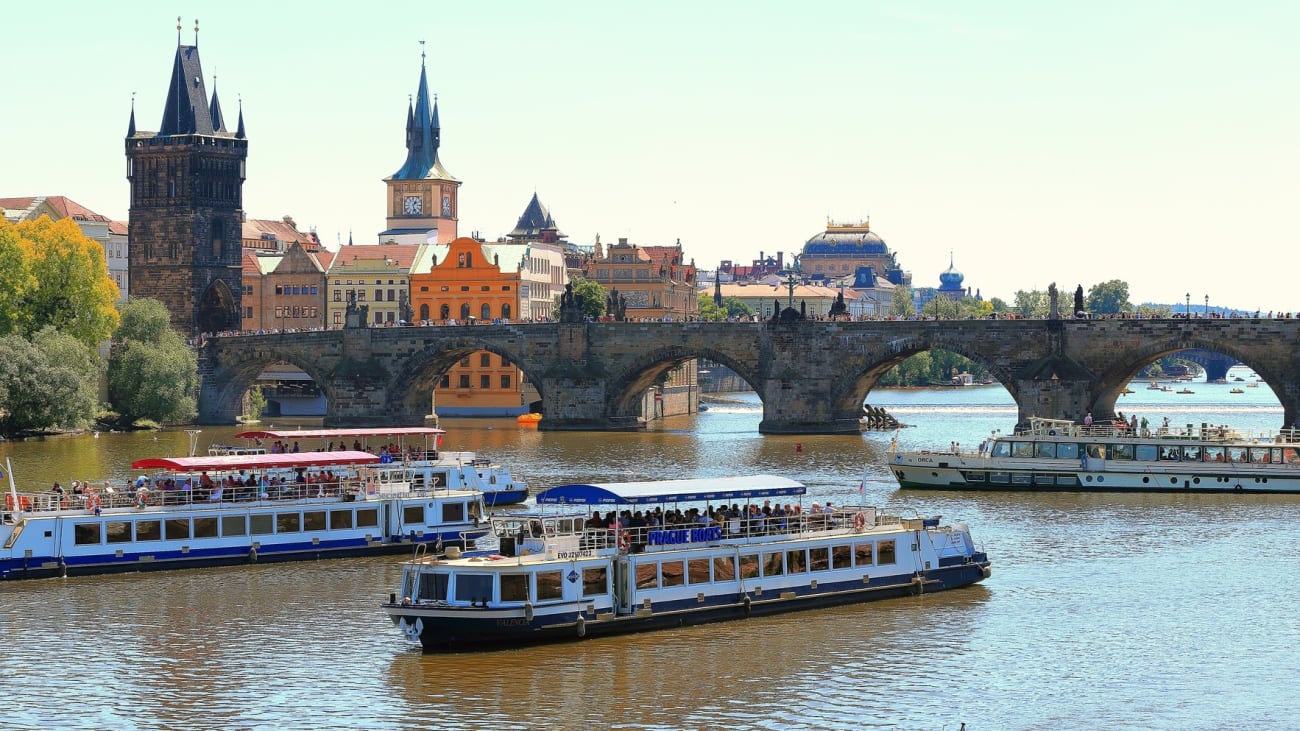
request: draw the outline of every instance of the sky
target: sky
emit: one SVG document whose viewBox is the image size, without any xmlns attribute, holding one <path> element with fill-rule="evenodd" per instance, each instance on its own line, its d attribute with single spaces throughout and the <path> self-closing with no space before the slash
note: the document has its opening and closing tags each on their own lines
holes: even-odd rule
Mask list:
<svg viewBox="0 0 1300 731">
<path fill-rule="evenodd" d="M 158 129 L 177 41 L 193 44 L 195 18 L 206 84 L 217 88 L 230 127 L 242 102 L 250 147 L 243 205 L 249 218 L 292 218 L 327 243 L 374 243 L 385 226 L 385 183 L 405 162 L 405 120 L 425 50 L 431 91 L 439 97 L 443 165 L 460 180 L 460 232 L 494 239 L 509 232 L 535 192 L 572 242 L 680 243 L 700 268 L 798 250 L 828 223 L 868 220 L 920 286 L 935 286 L 951 261 L 985 300 L 1056 284 L 1064 292 L 1116 279 L 1128 282 L 1131 301 L 1269 310 L 1298 310 L 1294 212 L 1300 188 L 1299 2 L 1168 0 L 1061 2 L 726 2 L 389 2 L 325 7 L 303 2 L 112 3 L 72 0 L 57 7 L 27 2 L 5 7 L 0 57 L 8 91 L 0 105 L 0 196 L 63 195 L 116 220 L 128 217 L 124 143 L 133 94 L 139 130 Z"/>
</svg>

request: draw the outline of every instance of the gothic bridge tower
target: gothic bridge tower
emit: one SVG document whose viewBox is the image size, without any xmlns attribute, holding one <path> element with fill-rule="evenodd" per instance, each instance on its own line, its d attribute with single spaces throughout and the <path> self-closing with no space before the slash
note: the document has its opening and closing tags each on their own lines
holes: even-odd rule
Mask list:
<svg viewBox="0 0 1300 731">
<path fill-rule="evenodd" d="M 235 132 L 226 129 L 215 86 L 209 101 L 200 65 L 197 20 L 194 46 L 182 45 L 179 38 L 162 120 L 158 132 L 137 131 L 133 104 L 125 143 L 130 194 L 129 221 L 129 295 L 158 299 L 168 307 L 173 328 L 191 335 L 239 328 L 241 322 L 242 186 L 246 176 L 247 143 L 241 107 Z"/>
</svg>

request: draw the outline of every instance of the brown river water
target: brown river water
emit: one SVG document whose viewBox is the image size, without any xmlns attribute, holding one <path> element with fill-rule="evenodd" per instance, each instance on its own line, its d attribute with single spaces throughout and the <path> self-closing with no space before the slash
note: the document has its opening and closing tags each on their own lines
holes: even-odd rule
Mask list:
<svg viewBox="0 0 1300 731">
<path fill-rule="evenodd" d="M 494 652 L 426 656 L 405 644 L 378 606 L 398 584 L 400 556 L 0 583 L 0 727 L 7 729 L 951 729 L 1271 729 L 1300 727 L 1300 531 L 1300 496 L 953 493 L 897 490 L 882 462 L 891 434 L 831 437 L 761 436 L 756 398 L 742 394 L 701 414 L 669 420 L 644 434 L 554 433 L 521 430 L 510 420 L 448 420 L 445 448 L 477 450 L 508 465 L 535 489 L 568 482 L 772 473 L 804 480 L 813 499 L 943 515 L 946 522 L 966 522 L 993 562 L 993 576 L 980 586 L 938 594 L 698 627 Z M 54 480 L 128 478 L 132 459 L 187 453 L 188 435 L 178 432 L 86 435 L 0 444 L 22 488 L 46 488 Z M 996 388 L 872 394 L 872 400 L 914 426 L 898 434 L 903 444 L 942 447 L 956 440 L 971 448 L 992 429 L 1010 429 L 1016 414 L 1004 390 Z M 1194 402 L 1137 391 L 1130 412 L 1272 430 L 1282 425 L 1275 398 L 1249 402 L 1208 395 Z M 231 427 L 202 427 L 200 446 L 230 439 Z"/>
</svg>

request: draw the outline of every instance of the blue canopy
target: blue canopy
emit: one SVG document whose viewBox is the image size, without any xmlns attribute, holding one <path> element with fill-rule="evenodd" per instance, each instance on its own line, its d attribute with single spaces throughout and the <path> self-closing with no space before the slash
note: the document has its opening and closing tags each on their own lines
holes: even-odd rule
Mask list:
<svg viewBox="0 0 1300 731">
<path fill-rule="evenodd" d="M 700 501 L 727 501 L 785 495 L 804 495 L 807 487 L 797 481 L 782 477 L 767 475 L 750 476 L 615 483 L 574 484 L 558 486 L 541 491 L 536 497 L 537 504 L 637 504 Z"/>
</svg>

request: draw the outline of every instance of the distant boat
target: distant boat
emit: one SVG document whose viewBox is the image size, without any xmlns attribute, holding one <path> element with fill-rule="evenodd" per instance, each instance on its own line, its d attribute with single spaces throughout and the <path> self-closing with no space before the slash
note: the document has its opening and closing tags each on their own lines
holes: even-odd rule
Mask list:
<svg viewBox="0 0 1300 731">
<path fill-rule="evenodd" d="M 1176 392 L 1179 394 L 1194 394 L 1195 392 L 1188 388 L 1185 387 Z"/>
<path fill-rule="evenodd" d="M 1230 390 L 1230 393 L 1235 394 L 1240 394 L 1244 393 L 1244 389 L 1235 387 Z"/>
<path fill-rule="evenodd" d="M 1247 383 L 1247 387 L 1249 387 L 1254 388 L 1259 386 L 1259 382 L 1258 381 L 1255 381 Z"/>
</svg>

